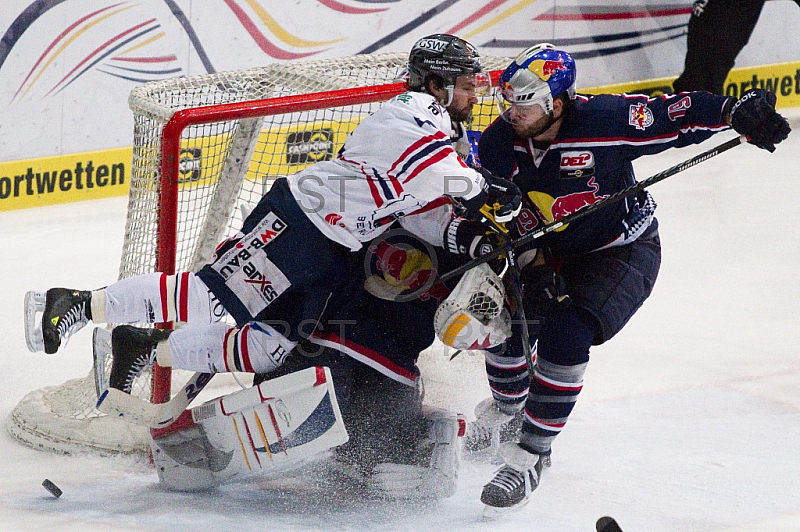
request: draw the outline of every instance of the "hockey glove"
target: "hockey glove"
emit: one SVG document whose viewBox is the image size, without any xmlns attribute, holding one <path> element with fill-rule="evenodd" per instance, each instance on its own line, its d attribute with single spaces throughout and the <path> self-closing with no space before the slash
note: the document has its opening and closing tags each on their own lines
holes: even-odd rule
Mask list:
<svg viewBox="0 0 800 532">
<path fill-rule="evenodd" d="M 564 278 L 555 272 L 548 265 L 542 264 L 535 266 L 530 266 L 522 270 L 520 278 L 522 287 L 524 311 L 527 319 L 535 316 L 542 317 L 550 317 L 564 310 L 570 306 L 572 301 L 567 293 Z"/>
<path fill-rule="evenodd" d="M 488 229 L 485 225 L 479 222 L 460 218 L 454 218 L 450 223 L 447 230 L 446 242 L 447 250 L 454 254 L 465 255 L 474 258 L 490 253 L 496 248 L 503 246 L 504 242 L 502 236 L 496 232 Z"/>
<path fill-rule="evenodd" d="M 510 222 L 519 215 L 521 210 L 522 194 L 519 188 L 511 181 L 497 177 L 484 169 L 480 169 L 486 183 L 488 194 L 485 204 L 480 210 L 483 215 L 490 218 L 494 223 L 503 224 Z"/>
<path fill-rule="evenodd" d="M 484 169 L 479 169 L 484 181 L 483 190 L 473 198 L 461 201 L 466 211 L 466 216 L 478 220 L 485 218 L 505 233 L 505 228 L 501 225 L 513 220 L 519 213 L 521 209 L 522 194 L 519 188 L 511 181 L 495 176 Z"/>
<path fill-rule="evenodd" d="M 775 152 L 775 145 L 786 139 L 791 129 L 787 120 L 775 111 L 776 94 L 761 89 L 754 89 L 747 92 L 730 107 L 730 124 L 738 133 L 746 135 L 751 143 L 760 148 Z"/>
</svg>

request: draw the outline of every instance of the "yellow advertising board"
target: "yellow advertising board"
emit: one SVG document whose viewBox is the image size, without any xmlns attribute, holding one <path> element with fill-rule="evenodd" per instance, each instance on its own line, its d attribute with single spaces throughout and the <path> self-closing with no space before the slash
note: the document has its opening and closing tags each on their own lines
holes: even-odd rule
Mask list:
<svg viewBox="0 0 800 532">
<path fill-rule="evenodd" d="M 10 210 L 102 198 L 127 194 L 131 169 L 132 151 L 130 147 L 115 149 L 0 163 L 0 211 Z"/>
<path fill-rule="evenodd" d="M 737 98 L 746 91 L 755 88 L 760 88 L 774 92 L 777 97 L 777 108 L 800 107 L 800 61 L 732 69 L 725 82 L 725 94 Z M 579 92 L 589 94 L 612 93 L 641 93 L 656 95 L 671 92 L 674 77 L 641 81 L 636 81 L 590 88 L 579 88 Z"/>
<path fill-rule="evenodd" d="M 131 172 L 132 147 L 0 163 L 0 211 L 17 209 L 108 197 L 127 194 Z M 261 132 L 255 156 L 248 169 L 247 179 L 258 179 L 267 176 L 290 175 L 317 161 L 331 158 L 358 123 L 357 119 L 344 119 L 339 121 L 327 121 L 301 127 L 283 126 Z M 733 69 L 725 83 L 725 94 L 736 97 L 753 87 L 763 88 L 776 93 L 778 107 L 800 107 L 800 61 L 777 64 Z M 210 146 L 226 143 L 224 138 L 206 137 L 192 140 L 181 152 L 181 180 L 186 187 L 200 184 L 216 175 L 218 170 L 207 167 L 208 157 L 203 156 L 216 150 Z M 671 91 L 671 85 L 675 78 L 662 78 L 589 88 L 579 88 L 579 92 L 588 94 L 611 93 L 641 93 L 656 95 Z M 485 101 L 476 114 L 479 118 L 470 126 L 474 129 L 485 129 L 494 114 L 492 101 Z"/>
</svg>

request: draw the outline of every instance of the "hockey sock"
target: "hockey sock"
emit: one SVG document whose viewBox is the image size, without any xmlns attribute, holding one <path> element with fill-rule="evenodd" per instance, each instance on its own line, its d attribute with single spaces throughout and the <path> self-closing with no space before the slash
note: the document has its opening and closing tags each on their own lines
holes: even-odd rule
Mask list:
<svg viewBox="0 0 800 532">
<path fill-rule="evenodd" d="M 106 323 L 105 310 L 106 312 L 106 303 L 105 290 L 91 291 L 90 309 L 92 321 L 96 323 Z"/>
</svg>

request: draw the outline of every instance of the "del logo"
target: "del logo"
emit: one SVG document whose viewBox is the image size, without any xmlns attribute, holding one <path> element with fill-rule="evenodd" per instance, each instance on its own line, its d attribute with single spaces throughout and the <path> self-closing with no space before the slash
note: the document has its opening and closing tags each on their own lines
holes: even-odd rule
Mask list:
<svg viewBox="0 0 800 532">
<path fill-rule="evenodd" d="M 331 159 L 333 155 L 333 131 L 330 129 L 315 130 L 292 132 L 287 135 L 287 139 L 286 158 L 287 164 L 298 165 L 317 162 Z"/>
<path fill-rule="evenodd" d="M 629 119 L 629 124 L 640 130 L 644 130 L 652 124 L 654 120 L 652 111 L 643 103 L 639 103 L 630 106 Z"/>
<path fill-rule="evenodd" d="M 436 39 L 422 39 L 415 45 L 414 49 L 420 49 L 436 51 L 442 51 L 448 46 L 448 42 Z"/>
<path fill-rule="evenodd" d="M 668 116 L 671 121 L 675 121 L 676 119 L 684 117 L 691 106 L 691 99 L 687 96 L 672 104 L 668 108 Z"/>
<path fill-rule="evenodd" d="M 564 179 L 586 177 L 594 175 L 594 171 L 595 163 L 593 153 L 589 151 L 566 151 L 561 153 L 559 177 Z"/>
</svg>

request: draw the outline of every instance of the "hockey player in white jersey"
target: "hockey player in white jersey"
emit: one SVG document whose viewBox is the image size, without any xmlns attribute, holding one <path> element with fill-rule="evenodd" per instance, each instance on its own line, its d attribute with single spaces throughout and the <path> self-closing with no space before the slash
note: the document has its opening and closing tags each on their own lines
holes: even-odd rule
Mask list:
<svg viewBox="0 0 800 532">
<path fill-rule="evenodd" d="M 335 160 L 315 164 L 297 175 L 278 179 L 246 219 L 240 232 L 219 245 L 212 260 L 197 273 L 183 272 L 173 275 L 154 273 L 124 279 L 95 292 L 56 288 L 43 292 L 30 292 L 26 297 L 26 337 L 29 349 L 54 354 L 65 340 L 90 321 L 101 323 L 142 323 L 187 322 L 175 332 L 120 326 L 112 332 L 113 361 L 109 386 L 129 393 L 134 378 L 152 364 L 204 372 L 240 371 L 266 373 L 280 366 L 302 338 L 301 325 L 318 321 L 330 296 L 354 270 L 358 250 L 397 221 L 432 244 L 441 246 L 451 217 L 448 197 L 458 197 L 469 213 L 490 209 L 499 222 L 511 220 L 519 211 L 521 198 L 518 189 L 510 182 L 477 172 L 460 161 L 450 141 L 452 111 L 459 120 L 466 118 L 477 100 L 476 92 L 482 84 L 480 57 L 472 45 L 456 37 L 437 33 L 416 42 L 409 59 L 409 91 L 394 98 L 355 128 Z M 236 327 L 219 321 L 226 313 L 236 321 Z"/>
</svg>

